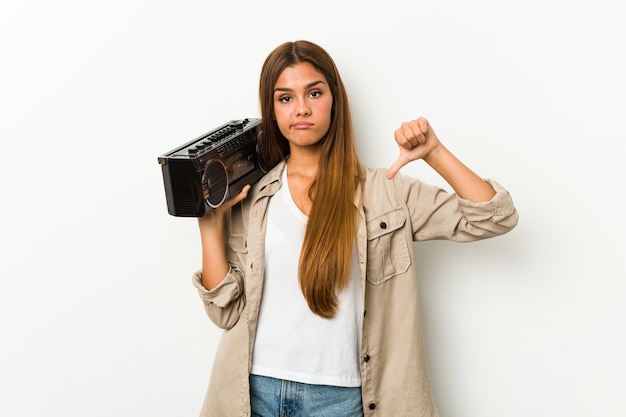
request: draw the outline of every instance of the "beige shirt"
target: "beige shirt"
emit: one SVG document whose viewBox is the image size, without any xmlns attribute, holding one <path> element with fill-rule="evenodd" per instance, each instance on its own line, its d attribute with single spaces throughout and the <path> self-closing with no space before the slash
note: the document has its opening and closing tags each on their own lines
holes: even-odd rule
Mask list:
<svg viewBox="0 0 626 417">
<path fill-rule="evenodd" d="M 357 249 L 365 312 L 363 323 L 360 362 L 364 416 L 399 417 L 438 417 L 432 396 L 423 342 L 414 254 L 412 242 L 439 239 L 467 242 L 502 235 L 516 226 L 518 215 L 508 192 L 494 181 L 488 181 L 497 193 L 490 202 L 474 203 L 414 179 L 398 174 L 391 180 L 386 180 L 384 169 L 367 169 L 363 193 L 358 192 L 355 205 L 360 214 L 357 236 Z M 199 271 L 194 274 L 193 281 L 203 301 L 207 314 L 216 325 L 225 329 L 217 351 L 207 392 L 200 417 L 250 416 L 249 373 L 263 283 L 265 222 L 268 200 L 281 186 L 280 177 L 285 163 L 280 163 L 255 185 L 244 203 L 233 208 L 227 221 L 230 272 L 217 287 L 208 292 L 202 285 Z"/>
</svg>

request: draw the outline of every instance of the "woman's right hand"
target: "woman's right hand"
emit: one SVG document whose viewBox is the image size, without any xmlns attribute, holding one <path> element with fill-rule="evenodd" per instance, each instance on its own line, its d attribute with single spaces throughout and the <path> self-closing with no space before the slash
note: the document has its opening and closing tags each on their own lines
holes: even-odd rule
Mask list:
<svg viewBox="0 0 626 417">
<path fill-rule="evenodd" d="M 209 227 L 214 226 L 223 221 L 224 214 L 230 210 L 234 206 L 242 201 L 246 198 L 251 187 L 250 185 L 245 185 L 244 187 L 238 194 L 224 202 L 223 204 L 216 208 L 208 212 L 202 217 L 198 218 L 201 234 L 204 227 Z"/>
</svg>

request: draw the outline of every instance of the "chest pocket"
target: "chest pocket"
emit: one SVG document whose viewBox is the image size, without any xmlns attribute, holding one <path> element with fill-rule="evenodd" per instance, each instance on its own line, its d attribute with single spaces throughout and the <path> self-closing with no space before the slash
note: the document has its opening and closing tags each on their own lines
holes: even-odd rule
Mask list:
<svg viewBox="0 0 626 417">
<path fill-rule="evenodd" d="M 231 249 L 235 252 L 240 253 L 247 253 L 247 234 L 237 234 L 235 235 L 231 235 L 228 240 L 229 245 Z"/>
<path fill-rule="evenodd" d="M 389 279 L 408 270 L 411 262 L 409 252 L 409 246 L 403 228 L 407 220 L 402 208 L 397 208 L 386 213 L 367 219 L 367 237 L 368 241 L 367 248 L 367 280 L 374 284 L 380 284 Z"/>
<path fill-rule="evenodd" d="M 228 257 L 229 264 L 236 269 L 245 270 L 246 260 L 247 255 L 248 251 L 247 242 L 248 234 L 233 234 L 228 239 L 228 244 L 229 250 L 227 255 Z"/>
</svg>

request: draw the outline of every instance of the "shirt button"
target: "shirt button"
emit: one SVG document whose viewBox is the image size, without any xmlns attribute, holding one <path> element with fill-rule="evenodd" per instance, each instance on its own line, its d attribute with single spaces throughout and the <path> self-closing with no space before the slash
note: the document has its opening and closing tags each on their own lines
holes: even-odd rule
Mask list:
<svg viewBox="0 0 626 417">
<path fill-rule="evenodd" d="M 369 409 L 372 410 L 374 410 L 376 408 L 376 404 L 374 403 L 370 403 L 369 405 Z"/>
<path fill-rule="evenodd" d="M 382 229 L 386 229 L 387 227 L 387 226 L 386 222 L 381 222 L 380 224 L 380 228 Z"/>
<path fill-rule="evenodd" d="M 365 362 L 369 362 L 370 358 L 371 357 L 367 354 L 365 354 L 363 359 L 364 359 Z"/>
</svg>

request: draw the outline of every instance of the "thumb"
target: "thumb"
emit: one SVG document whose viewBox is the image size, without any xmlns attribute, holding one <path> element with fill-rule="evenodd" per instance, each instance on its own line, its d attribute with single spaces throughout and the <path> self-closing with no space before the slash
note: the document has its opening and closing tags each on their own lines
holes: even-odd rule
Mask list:
<svg viewBox="0 0 626 417">
<path fill-rule="evenodd" d="M 392 179 L 398 172 L 407 162 L 407 161 L 403 159 L 405 158 L 399 157 L 390 167 L 387 172 L 386 177 L 388 179 Z"/>
</svg>

